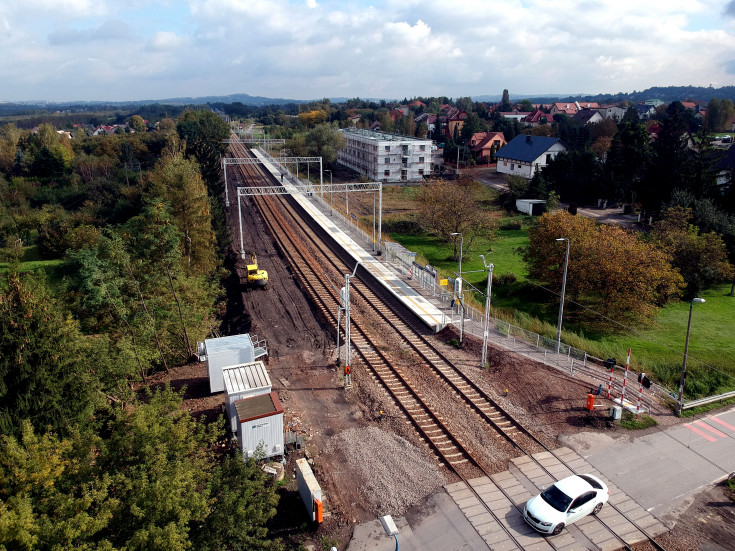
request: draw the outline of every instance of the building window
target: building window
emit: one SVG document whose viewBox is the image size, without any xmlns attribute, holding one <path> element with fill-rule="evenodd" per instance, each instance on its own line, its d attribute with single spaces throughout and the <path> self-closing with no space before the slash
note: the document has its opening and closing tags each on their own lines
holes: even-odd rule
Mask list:
<svg viewBox="0 0 735 551">
<path fill-rule="evenodd" d="M 502 164 L 507 167 L 509 165 L 507 164 L 509 163 L 505 162 Z"/>
<path fill-rule="evenodd" d="M 384 175 L 385 177 L 389 177 L 390 175 L 390 170 L 384 170 Z"/>
<path fill-rule="evenodd" d="M 384 164 L 388 164 L 390 163 L 390 159 L 387 157 L 385 157 L 384 160 Z"/>
<path fill-rule="evenodd" d="M 385 152 L 390 152 L 390 147 L 391 146 L 387 145 L 385 147 Z"/>
<path fill-rule="evenodd" d="M 418 172 L 419 176 L 423 176 L 424 174 L 424 169 L 419 169 Z"/>
<path fill-rule="evenodd" d="M 424 150 L 425 152 L 425 145 L 420 145 L 419 148 L 419 150 L 423 152 Z"/>
<path fill-rule="evenodd" d="M 419 158 L 419 163 L 421 163 L 425 162 L 424 159 L 423 155 L 422 157 L 421 155 Z"/>
<path fill-rule="evenodd" d="M 511 164 L 511 166 L 510 170 L 514 170 L 514 164 Z"/>
</svg>

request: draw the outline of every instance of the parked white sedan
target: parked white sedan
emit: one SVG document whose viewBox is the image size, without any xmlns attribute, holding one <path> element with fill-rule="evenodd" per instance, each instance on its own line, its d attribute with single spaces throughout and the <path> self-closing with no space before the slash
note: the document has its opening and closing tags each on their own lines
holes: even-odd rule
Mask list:
<svg viewBox="0 0 735 551">
<path fill-rule="evenodd" d="M 567 526 L 590 514 L 597 514 L 609 498 L 609 492 L 605 483 L 595 476 L 587 474 L 571 475 L 559 481 L 525 503 L 523 516 L 527 523 L 541 533 L 557 535 Z"/>
</svg>

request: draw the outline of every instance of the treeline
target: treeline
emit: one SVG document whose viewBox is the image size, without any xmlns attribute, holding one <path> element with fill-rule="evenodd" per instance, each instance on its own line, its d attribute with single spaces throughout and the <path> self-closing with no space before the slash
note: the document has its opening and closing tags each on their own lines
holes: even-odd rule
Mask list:
<svg viewBox="0 0 735 551">
<path fill-rule="evenodd" d="M 222 187 L 219 162 L 230 127 L 209 110 L 187 111 L 176 120 L 164 120 L 158 131 L 69 139 L 49 125 L 42 125 L 35 134 L 7 124 L 0 131 L 0 253 L 5 264 L 0 281 L 0 545 L 8 549 L 276 549 L 279 545 L 268 541 L 264 523 L 275 514 L 276 496 L 254 464 L 214 452 L 223 445 L 223 422 L 207 426 L 180 409 L 181 397 L 165 387 L 139 395 L 150 375 L 191 361 L 197 341 L 207 337 L 218 322 L 216 315 L 222 296 L 222 257 L 228 246 L 223 224 Z"/>
</svg>

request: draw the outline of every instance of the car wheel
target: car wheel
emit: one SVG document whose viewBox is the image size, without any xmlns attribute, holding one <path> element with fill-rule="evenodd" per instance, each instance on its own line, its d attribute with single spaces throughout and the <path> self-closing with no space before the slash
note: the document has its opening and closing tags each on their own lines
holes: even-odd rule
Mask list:
<svg viewBox="0 0 735 551">
<path fill-rule="evenodd" d="M 552 531 L 552 535 L 559 535 L 562 531 L 564 529 L 565 525 L 564 523 L 559 523 L 559 524 L 555 526 L 554 530 Z"/>
<path fill-rule="evenodd" d="M 603 503 L 598 503 L 595 507 L 592 512 L 593 515 L 597 515 L 599 513 L 603 506 Z"/>
</svg>

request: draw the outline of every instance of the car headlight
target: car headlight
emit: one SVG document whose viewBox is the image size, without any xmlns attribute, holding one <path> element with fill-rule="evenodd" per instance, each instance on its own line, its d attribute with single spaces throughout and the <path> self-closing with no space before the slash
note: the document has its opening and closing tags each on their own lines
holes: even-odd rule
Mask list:
<svg viewBox="0 0 735 551">
<path fill-rule="evenodd" d="M 546 527 L 548 527 L 552 525 L 552 523 L 548 522 L 540 522 L 540 525 Z"/>
</svg>

